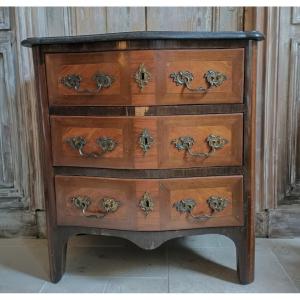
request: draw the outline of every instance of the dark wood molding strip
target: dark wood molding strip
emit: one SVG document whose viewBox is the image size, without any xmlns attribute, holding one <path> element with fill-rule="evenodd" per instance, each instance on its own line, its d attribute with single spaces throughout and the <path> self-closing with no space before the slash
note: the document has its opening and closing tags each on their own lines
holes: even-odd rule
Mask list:
<svg viewBox="0 0 300 300">
<path fill-rule="evenodd" d="M 261 33 L 256 31 L 242 32 L 244 31 L 230 32 L 188 32 L 166 31 L 138 31 L 134 32 L 110 33 L 105 34 L 89 35 L 74 36 L 54 37 L 32 37 L 22 41 L 22 46 L 29 47 L 38 45 L 61 44 L 91 43 L 99 42 L 112 41 L 142 40 L 212 40 L 255 40 L 259 41 L 264 39 L 264 35 Z"/>
<path fill-rule="evenodd" d="M 80 116 L 141 116 L 141 111 L 143 116 L 153 116 L 176 115 L 188 115 L 211 114 L 243 113 L 245 109 L 245 104 L 224 104 L 220 105 L 196 105 L 158 106 L 139 107 L 123 106 L 92 106 L 88 107 L 74 106 L 54 106 L 49 108 L 50 115 Z"/>
<path fill-rule="evenodd" d="M 165 242 L 172 239 L 187 236 L 207 234 L 220 234 L 224 235 L 232 240 L 237 246 L 241 246 L 244 241 L 240 238 L 240 234 L 245 231 L 245 227 L 236 226 L 236 227 L 209 228 L 191 229 L 180 230 L 162 231 L 137 231 L 117 230 L 94 228 L 70 226 L 59 226 L 58 229 L 60 230 L 69 238 L 76 235 L 81 234 L 100 235 L 117 237 L 126 239 L 132 242 L 141 248 L 149 250 L 154 249 L 158 247 Z"/>
<path fill-rule="evenodd" d="M 177 169 L 164 169 L 160 170 L 156 169 L 114 169 L 95 168 L 67 167 L 54 167 L 54 175 L 79 176 L 83 176 L 115 178 L 125 178 L 129 179 L 140 178 L 148 179 L 161 178 L 171 178 L 192 177 L 215 176 L 243 175 L 244 171 L 242 166 L 232 167 L 217 167 L 199 168 Z"/>
</svg>

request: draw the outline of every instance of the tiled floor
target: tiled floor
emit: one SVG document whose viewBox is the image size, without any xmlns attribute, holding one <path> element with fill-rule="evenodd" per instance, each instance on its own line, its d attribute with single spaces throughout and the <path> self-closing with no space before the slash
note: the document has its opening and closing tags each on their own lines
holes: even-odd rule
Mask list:
<svg viewBox="0 0 300 300">
<path fill-rule="evenodd" d="M 0 292 L 144 292 L 289 292 L 300 292 L 300 238 L 294 239 L 256 239 L 256 274 L 255 282 L 249 285 L 240 285 L 237 280 L 235 269 L 235 249 L 232 241 L 220 235 L 206 235 L 179 239 L 168 242 L 156 250 L 149 251 L 143 250 L 124 240 L 115 238 L 86 236 L 79 236 L 70 240 L 68 249 L 66 274 L 59 283 L 53 284 L 48 281 L 48 268 L 47 245 L 46 240 L 30 239 L 0 239 Z"/>
</svg>

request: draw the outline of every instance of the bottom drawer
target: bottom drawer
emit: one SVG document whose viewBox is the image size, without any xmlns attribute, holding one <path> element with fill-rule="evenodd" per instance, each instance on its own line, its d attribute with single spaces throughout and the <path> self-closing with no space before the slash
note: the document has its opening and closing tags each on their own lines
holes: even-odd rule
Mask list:
<svg viewBox="0 0 300 300">
<path fill-rule="evenodd" d="M 118 179 L 94 177 L 64 176 L 55 176 L 57 220 L 58 225 L 64 225 L 83 226 L 125 230 L 148 231 L 183 229 L 206 227 L 237 226 L 243 225 L 243 176 L 229 176 L 163 179 Z"/>
</svg>

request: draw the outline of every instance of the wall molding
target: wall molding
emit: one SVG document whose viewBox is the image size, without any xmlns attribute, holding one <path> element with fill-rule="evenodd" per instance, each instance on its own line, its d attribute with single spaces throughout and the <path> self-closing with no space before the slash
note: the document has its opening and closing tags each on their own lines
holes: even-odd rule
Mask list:
<svg viewBox="0 0 300 300">
<path fill-rule="evenodd" d="M 9 30 L 10 28 L 10 9 L 7 7 L 0 7 L 0 30 Z"/>
<path fill-rule="evenodd" d="M 300 7 L 292 7 L 292 24 L 300 24 Z"/>
<path fill-rule="evenodd" d="M 289 84 L 288 121 L 289 119 L 288 126 L 288 161 L 289 185 L 288 189 L 289 191 L 294 189 L 296 184 L 296 176 L 297 154 L 297 148 L 298 126 L 298 107 L 297 103 L 299 98 L 300 62 L 300 38 L 291 38 L 290 63 Z"/>
<path fill-rule="evenodd" d="M 2 86 L 2 95 L 0 101 L 0 134 L 1 132 L 0 140 L 2 152 L 1 154 L 0 161 L 2 172 L 2 178 L 0 178 L 0 209 L 5 205 L 22 208 L 23 208 L 29 205 L 24 201 L 19 201 L 24 197 L 22 182 L 22 165 L 20 141 L 20 135 L 18 131 L 19 121 L 16 110 L 18 103 L 15 91 L 15 73 L 13 61 L 13 50 L 11 45 L 12 43 L 10 34 L 0 35 L 0 53 L 3 65 L 3 72 L 2 77 L 4 84 L 4 90 Z"/>
</svg>

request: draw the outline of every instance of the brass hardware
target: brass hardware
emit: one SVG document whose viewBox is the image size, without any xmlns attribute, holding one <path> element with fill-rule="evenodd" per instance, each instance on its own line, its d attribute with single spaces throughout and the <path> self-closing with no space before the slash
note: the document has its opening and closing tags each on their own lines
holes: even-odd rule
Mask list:
<svg viewBox="0 0 300 300">
<path fill-rule="evenodd" d="M 66 141 L 73 149 L 78 150 L 79 153 L 81 157 L 90 158 L 98 158 L 100 157 L 107 152 L 110 152 L 114 150 L 117 145 L 117 142 L 113 139 L 109 137 L 101 137 L 96 140 L 97 144 L 101 147 L 102 152 L 95 152 L 85 153 L 83 149 L 87 142 L 86 141 L 84 137 L 79 136 L 75 136 L 68 139 Z"/>
<path fill-rule="evenodd" d="M 173 208 L 174 206 L 178 212 L 179 211 L 181 213 L 190 213 L 196 205 L 196 204 L 195 200 L 191 199 L 183 199 L 185 200 L 181 200 L 173 204 Z"/>
<path fill-rule="evenodd" d="M 113 212 L 114 212 L 119 208 L 120 204 L 120 202 L 112 198 L 110 198 L 106 197 L 102 199 L 102 206 L 106 213 Z"/>
<path fill-rule="evenodd" d="M 97 91 L 101 90 L 103 88 L 109 88 L 112 84 L 114 81 L 113 77 L 109 75 L 107 75 L 103 73 L 95 74 L 93 78 L 96 82 Z"/>
<path fill-rule="evenodd" d="M 153 137 L 152 137 L 147 129 L 143 129 L 142 133 L 140 134 L 139 141 L 140 146 L 144 152 L 144 155 L 149 149 L 150 151 L 151 145 L 152 145 L 154 141 Z"/>
<path fill-rule="evenodd" d="M 135 80 L 137 83 L 141 91 L 143 91 L 144 88 L 148 83 L 151 79 L 151 75 L 149 71 L 145 68 L 144 64 L 140 64 L 139 68 L 135 74 Z"/>
<path fill-rule="evenodd" d="M 139 205 L 142 210 L 143 210 L 145 215 L 147 216 L 154 208 L 154 204 L 152 200 L 151 195 L 147 192 L 146 191 L 140 201 Z"/>
<path fill-rule="evenodd" d="M 200 87 L 196 88 L 192 88 L 191 85 L 192 80 L 193 81 L 194 77 L 193 73 L 189 71 L 184 71 L 174 72 L 170 74 L 170 76 L 173 80 L 173 81 L 177 86 L 181 85 L 186 87 L 188 90 L 198 92 L 204 93 L 211 89 L 211 88 L 220 86 L 227 78 L 226 75 L 220 72 L 212 70 L 208 70 L 204 75 L 204 77 L 208 85 L 208 88 Z"/>
<path fill-rule="evenodd" d="M 77 208 L 82 210 L 82 211 L 84 215 L 86 210 L 90 204 L 90 199 L 86 196 L 76 196 L 78 197 L 73 197 L 72 200 L 73 203 Z"/>
<path fill-rule="evenodd" d="M 192 156 L 204 157 L 208 157 L 212 155 L 216 150 L 221 149 L 225 146 L 224 145 L 228 143 L 228 141 L 224 138 L 223 137 L 210 134 L 207 138 L 206 141 L 211 149 L 207 152 L 193 152 L 192 150 L 193 144 L 194 146 L 195 141 L 192 137 L 188 136 L 178 137 L 180 138 L 171 141 L 171 144 L 174 144 L 178 151 L 182 151 L 182 150 L 186 151 Z"/>
<path fill-rule="evenodd" d="M 116 212 L 120 205 L 120 202 L 112 198 L 104 197 L 101 202 L 100 207 L 101 207 L 103 211 L 100 211 L 95 214 L 96 213 L 88 213 L 86 212 L 91 202 L 90 198 L 86 196 L 76 196 L 71 198 L 72 202 L 76 208 L 80 209 L 85 217 L 92 218 L 101 218 L 105 217 L 108 213 L 111 213 Z"/>
<path fill-rule="evenodd" d="M 209 205 L 209 206 L 213 211 L 217 211 L 219 212 L 225 209 L 228 203 L 228 200 L 222 197 L 216 196 L 210 196 L 208 200 L 207 201 Z"/>
<path fill-rule="evenodd" d="M 114 150 L 117 145 L 117 142 L 113 139 L 112 138 L 103 136 L 103 137 L 98 138 L 96 141 L 98 145 L 99 145 L 103 152 L 110 152 Z"/>
<path fill-rule="evenodd" d="M 190 198 L 181 200 L 173 204 L 173 206 L 177 211 L 181 213 L 185 213 L 187 216 L 192 218 L 192 220 L 197 221 L 205 221 L 213 217 L 214 213 L 223 211 L 226 207 L 228 203 L 228 200 L 222 197 L 216 196 L 210 196 L 207 200 L 208 207 L 209 207 L 211 211 L 210 214 L 204 214 L 194 215 L 193 212 L 192 212 L 196 205 L 196 201 L 195 200 Z"/>
<path fill-rule="evenodd" d="M 73 74 L 69 74 L 61 78 L 59 82 L 68 88 L 76 90 L 79 93 L 96 93 L 100 91 L 101 89 L 110 87 L 114 81 L 114 78 L 110 75 L 109 75 L 102 73 L 96 73 L 92 78 L 96 83 L 96 89 L 91 90 L 89 89 L 80 89 L 80 84 L 82 80 L 83 79 L 79 76 L 81 75 Z"/>
<path fill-rule="evenodd" d="M 209 84 L 210 87 L 217 87 L 221 85 L 227 78 L 225 74 L 213 70 L 209 70 L 204 74 L 204 78 L 206 79 Z"/>
<path fill-rule="evenodd" d="M 80 86 L 81 79 L 80 75 L 74 74 L 69 74 L 61 78 L 60 83 L 61 83 L 67 87 L 67 88 L 72 89 L 79 90 Z"/>
</svg>

